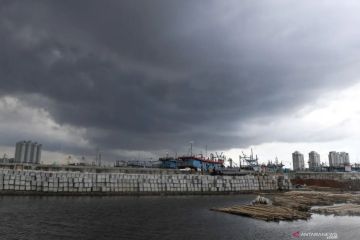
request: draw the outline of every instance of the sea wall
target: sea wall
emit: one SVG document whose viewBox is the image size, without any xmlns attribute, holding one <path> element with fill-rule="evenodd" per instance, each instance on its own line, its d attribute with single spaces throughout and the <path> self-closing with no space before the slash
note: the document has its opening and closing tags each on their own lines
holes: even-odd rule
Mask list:
<svg viewBox="0 0 360 240">
<path fill-rule="evenodd" d="M 59 172 L 24 170 L 18 170 L 0 169 L 0 194 L 18 193 L 62 194 L 104 194 L 135 195 L 158 194 L 207 194 L 264 191 L 286 190 L 292 187 L 290 181 L 286 176 L 269 175 L 265 176 L 256 176 L 252 175 L 240 176 L 216 176 L 193 174 L 138 174 L 116 173 L 95 173 L 73 172 Z"/>
<path fill-rule="evenodd" d="M 293 185 L 301 184 L 301 185 L 305 184 L 309 186 L 314 186 L 325 187 L 336 188 L 344 190 L 353 190 L 360 191 L 360 173 L 356 172 L 297 172 L 289 175 L 290 178 Z"/>
</svg>

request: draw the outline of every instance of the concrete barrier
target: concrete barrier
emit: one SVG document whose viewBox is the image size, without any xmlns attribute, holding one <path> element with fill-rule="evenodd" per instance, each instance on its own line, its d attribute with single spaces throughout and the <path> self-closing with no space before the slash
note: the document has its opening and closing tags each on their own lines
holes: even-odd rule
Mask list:
<svg viewBox="0 0 360 240">
<path fill-rule="evenodd" d="M 116 173 L 95 173 L 73 172 L 59 172 L 28 170 L 18 170 L 0 169 L 0 193 L 4 194 L 9 193 L 26 193 L 61 194 L 122 194 L 127 195 L 132 194 L 136 195 L 157 194 L 216 194 L 227 193 L 263 191 L 286 190 L 291 188 L 291 184 L 286 175 L 280 178 L 276 175 L 260 176 L 249 175 L 243 176 L 218 176 L 187 174 L 138 174 Z"/>
</svg>

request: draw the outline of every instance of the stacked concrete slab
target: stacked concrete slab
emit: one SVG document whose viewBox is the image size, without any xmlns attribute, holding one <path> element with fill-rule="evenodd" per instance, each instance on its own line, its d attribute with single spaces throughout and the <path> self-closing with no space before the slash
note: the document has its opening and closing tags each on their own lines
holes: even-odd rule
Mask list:
<svg viewBox="0 0 360 240">
<path fill-rule="evenodd" d="M 283 189 L 289 189 L 291 185 L 290 181 L 286 178 L 280 178 L 277 176 L 255 176 L 251 175 L 243 176 L 217 176 L 186 174 L 137 174 L 115 173 L 93 173 L 71 172 L 58 172 L 27 170 L 18 170 L 0 169 L 0 192 L 6 192 L 29 191 L 43 193 L 107 193 L 130 194 L 152 194 L 169 193 L 173 194 L 212 193 L 241 192 L 247 192 L 263 190 L 271 191 L 279 189 L 279 185 Z"/>
</svg>

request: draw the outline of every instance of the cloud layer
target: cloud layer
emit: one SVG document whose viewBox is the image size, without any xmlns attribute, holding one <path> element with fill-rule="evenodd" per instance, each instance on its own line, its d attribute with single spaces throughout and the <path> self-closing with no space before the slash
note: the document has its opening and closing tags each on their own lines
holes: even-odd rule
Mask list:
<svg viewBox="0 0 360 240">
<path fill-rule="evenodd" d="M 269 122 L 286 122 L 286 117 L 296 112 L 325 93 L 353 85 L 358 81 L 360 32 L 355 30 L 360 23 L 360 5 L 355 1 L 338 2 L 332 1 L 196 1 L 110 1 L 87 1 L 3 1 L 0 5 L 0 94 L 22 102 L 29 108 L 42 109 L 52 121 L 60 127 L 72 128 L 88 147 L 98 146 L 108 152 L 129 151 L 176 151 L 191 140 L 202 146 L 208 145 L 213 150 L 240 147 L 272 141 L 288 141 L 288 137 L 265 130 L 273 127 Z M 71 144 L 72 135 L 64 139 L 57 139 L 52 145 L 63 144 L 68 151 L 76 152 L 85 147 Z M 24 138 L 32 135 L 19 128 L 7 132 L 8 139 Z M 309 137 L 298 130 L 296 141 Z M 328 141 L 331 137 L 321 134 L 317 141 Z M 29 130 L 35 123 L 24 121 Z M 1 131 L 6 128 L 3 123 Z"/>
</svg>

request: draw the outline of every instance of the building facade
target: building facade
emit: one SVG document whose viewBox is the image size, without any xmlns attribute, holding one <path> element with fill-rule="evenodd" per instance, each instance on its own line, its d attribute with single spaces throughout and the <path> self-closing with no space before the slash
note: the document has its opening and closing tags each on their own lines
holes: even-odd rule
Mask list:
<svg viewBox="0 0 360 240">
<path fill-rule="evenodd" d="M 309 169 L 312 170 L 317 170 L 321 168 L 320 159 L 320 154 L 314 151 L 311 151 L 309 154 Z"/>
<path fill-rule="evenodd" d="M 349 154 L 345 152 L 340 152 L 333 151 L 329 152 L 329 166 L 332 167 L 344 167 L 350 165 L 350 163 Z"/>
<path fill-rule="evenodd" d="M 27 141 L 21 141 L 17 143 L 16 142 L 15 155 L 15 163 L 20 163 L 39 164 L 41 160 L 41 151 L 42 145 L 35 142 Z"/>
<path fill-rule="evenodd" d="M 305 169 L 304 156 L 303 154 L 297 151 L 296 151 L 292 154 L 293 164 L 293 170 L 296 171 L 300 171 Z"/>
</svg>

